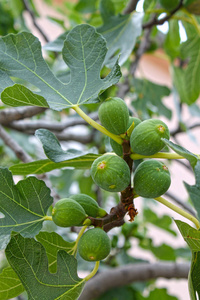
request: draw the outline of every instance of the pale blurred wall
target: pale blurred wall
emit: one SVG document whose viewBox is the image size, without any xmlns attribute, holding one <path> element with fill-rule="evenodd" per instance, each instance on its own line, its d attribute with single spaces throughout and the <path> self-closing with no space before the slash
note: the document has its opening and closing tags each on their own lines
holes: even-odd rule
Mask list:
<svg viewBox="0 0 200 300">
<path fill-rule="evenodd" d="M 137 70 L 137 76 L 146 78 L 156 83 L 170 87 L 172 86 L 169 62 L 164 56 L 162 52 L 158 52 L 150 55 L 144 55 Z M 52 41 L 62 33 L 62 29 L 56 24 L 47 19 L 47 16 L 62 18 L 68 24 L 67 15 L 65 17 L 57 12 L 54 8 L 48 6 L 41 0 L 34 0 L 34 2 L 42 17 L 38 21 L 48 38 Z M 172 184 L 169 190 L 182 199 L 187 199 L 187 194 L 183 185 L 183 181 L 184 181 L 190 184 L 194 184 L 194 177 L 190 174 L 186 172 L 186 169 L 175 162 L 173 166 L 170 170 L 172 174 Z M 173 295 L 179 297 L 180 300 L 188 300 L 189 298 L 187 283 L 187 280 L 171 280 L 159 279 L 157 282 L 157 286 L 162 287 L 168 287 L 169 292 Z M 176 247 L 180 247 L 186 245 L 180 234 L 178 233 L 178 237 L 173 237 L 163 232 L 158 231 L 155 227 L 151 226 L 150 230 L 150 234 L 154 241 L 158 245 L 164 242 L 168 243 Z M 191 141 L 186 134 L 179 134 L 178 139 L 182 145 L 192 152 L 196 153 L 200 153 L 199 148 L 199 142 L 197 145 Z M 172 120 L 167 120 L 162 118 L 169 126 L 170 129 L 174 129 L 177 122 L 174 106 L 174 102 L 172 96 L 169 96 L 164 99 L 165 104 L 171 109 L 173 110 Z M 184 218 L 179 217 L 177 214 L 159 204 L 158 209 L 158 214 L 167 214 L 173 218 L 185 221 Z M 134 250 L 134 256 L 148 258 L 152 261 L 156 261 L 155 257 L 154 257 L 146 251 L 138 250 L 136 244 Z M 43 45 L 45 44 L 44 40 L 36 29 L 32 26 L 32 22 L 27 13 L 26 15 L 27 23 L 31 28 L 32 32 L 40 39 Z M 134 202 L 141 212 L 142 204 L 141 199 Z M 187 108 L 185 105 L 184 110 L 184 119 L 186 120 L 190 118 L 187 112 Z M 194 134 L 198 141 L 200 134 L 200 129 L 195 129 Z M 55 3 L 59 4 L 63 0 L 55 0 Z M 195 122 L 195 118 L 192 118 L 192 122 Z M 175 226 L 174 224 L 174 229 L 178 232 Z M 69 2 L 78 2 L 70 0 Z"/>
</svg>

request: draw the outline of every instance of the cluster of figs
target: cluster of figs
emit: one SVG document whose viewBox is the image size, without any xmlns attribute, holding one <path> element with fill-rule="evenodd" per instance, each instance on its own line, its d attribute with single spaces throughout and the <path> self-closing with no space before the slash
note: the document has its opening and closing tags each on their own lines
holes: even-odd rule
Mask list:
<svg viewBox="0 0 200 300">
<path fill-rule="evenodd" d="M 161 138 L 169 139 L 170 137 L 168 126 L 162 121 L 157 119 L 150 119 L 143 121 L 137 118 L 129 116 L 129 111 L 125 102 L 119 98 L 115 97 L 106 99 L 100 106 L 98 113 L 101 124 L 111 133 L 130 140 L 130 144 L 131 152 L 146 157 L 153 155 L 160 151 L 165 145 Z M 91 167 L 91 175 L 95 183 L 101 188 L 110 192 L 121 192 L 127 188 L 131 183 L 131 174 L 129 166 L 123 158 L 123 146 L 110 138 L 110 143 L 114 153 L 107 153 L 97 158 L 93 163 Z M 107 214 L 106 211 L 99 207 L 96 201 L 87 195 L 83 194 L 77 194 L 64 199 L 59 200 L 55 205 L 52 212 L 52 219 L 56 225 L 63 227 L 90 225 L 88 217 L 101 218 Z M 170 173 L 166 165 L 160 161 L 150 158 L 140 163 L 134 172 L 133 181 L 133 190 L 134 194 L 147 198 L 155 198 L 164 194 L 168 189 L 171 183 Z M 81 257 L 88 261 L 98 261 L 107 257 L 110 252 L 111 246 L 109 238 L 106 232 L 101 227 L 96 227 L 86 231 L 81 237 L 78 243 L 78 250 Z"/>
</svg>

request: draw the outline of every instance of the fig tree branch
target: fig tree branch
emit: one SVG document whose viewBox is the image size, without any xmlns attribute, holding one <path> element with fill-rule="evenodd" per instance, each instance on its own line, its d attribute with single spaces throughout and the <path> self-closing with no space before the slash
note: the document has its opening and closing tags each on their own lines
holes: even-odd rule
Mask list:
<svg viewBox="0 0 200 300">
<path fill-rule="evenodd" d="M 33 110 L 19 112 L 12 109 L 7 109 L 0 111 L 0 124 L 5 125 L 10 128 L 13 128 L 20 131 L 29 130 L 35 131 L 36 130 L 42 128 L 50 130 L 59 131 L 61 131 L 65 129 L 73 126 L 82 125 L 88 125 L 88 123 L 84 120 L 83 119 L 76 116 L 69 117 L 67 116 L 60 122 L 56 122 L 45 120 L 19 120 L 26 118 L 34 116 L 36 114 L 38 114 L 36 109 L 36 107 L 31 109 Z M 92 113 L 88 116 L 94 120 L 98 120 L 98 114 L 96 113 Z M 35 111 L 37 113 L 34 113 L 34 109 Z M 41 108 L 37 108 L 38 109 L 42 109 Z"/>
<path fill-rule="evenodd" d="M 172 278 L 182 278 L 187 279 L 190 266 L 190 263 L 179 263 L 163 262 L 158 263 L 141 263 L 131 264 L 116 268 L 108 270 L 98 274 L 94 277 L 88 282 L 87 282 L 84 290 L 78 300 L 90 300 L 95 299 L 107 291 L 113 288 L 123 286 L 130 284 L 134 282 L 141 282 L 150 280 L 162 277 L 163 278 L 171 279 Z"/>
<path fill-rule="evenodd" d="M 170 19 L 183 5 L 183 0 L 180 0 L 180 1 L 177 7 L 164 17 L 162 19 L 158 19 L 158 18 L 154 16 L 153 19 L 148 22 L 144 24 L 143 24 L 142 28 L 144 29 L 148 28 L 152 28 L 154 26 L 159 25 L 163 25 L 166 21 L 170 20 Z"/>
<path fill-rule="evenodd" d="M 139 1 L 140 0 L 130 0 L 130 1 L 124 11 L 124 14 L 129 14 L 135 10 L 137 5 Z"/>
<path fill-rule="evenodd" d="M 25 163 L 31 162 L 32 160 L 32 159 L 23 149 L 16 141 L 11 138 L 11 137 L 1 125 L 0 126 L 0 137 L 9 148 L 12 149 L 16 156 L 18 158 Z"/>
<path fill-rule="evenodd" d="M 34 13 L 29 6 L 28 1 L 26 0 L 22 0 L 26 11 L 28 12 L 32 20 L 33 24 L 35 27 L 39 32 L 42 36 L 46 42 L 49 42 L 49 40 L 45 33 L 44 32 L 38 24 L 35 17 Z"/>
<path fill-rule="evenodd" d="M 14 121 L 15 121 L 31 117 L 44 112 L 46 109 L 47 108 L 37 107 L 19 107 L 15 108 L 7 108 L 9 109 L 0 110 L 0 124 L 5 125 L 7 125 Z"/>
</svg>

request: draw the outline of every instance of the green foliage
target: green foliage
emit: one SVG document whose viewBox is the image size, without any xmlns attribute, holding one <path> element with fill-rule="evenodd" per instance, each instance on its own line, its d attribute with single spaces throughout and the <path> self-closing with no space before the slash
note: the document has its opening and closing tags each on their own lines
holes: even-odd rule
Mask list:
<svg viewBox="0 0 200 300">
<path fill-rule="evenodd" d="M 20 279 L 27 292 L 30 299 L 39 298 L 43 295 L 43 299 L 53 300 L 57 298 L 73 299 L 77 299 L 84 285 L 84 279 L 80 279 L 77 275 L 77 263 L 75 258 L 67 253 L 63 250 L 59 251 L 57 255 L 57 273 L 49 273 L 47 257 L 45 250 L 41 244 L 33 239 L 25 239 L 19 235 L 14 235 L 6 250 L 6 256 L 10 264 Z"/>
<path fill-rule="evenodd" d="M 159 0 L 160 5 L 164 8 L 170 11 L 174 10 L 178 5 L 179 4 L 179 0 L 172 0 L 174 1 L 168 0 Z"/>
<path fill-rule="evenodd" d="M 181 48 L 182 54 L 185 58 L 189 58 L 189 62 L 186 69 L 181 69 L 180 73 L 176 68 L 174 74 L 175 79 L 174 83 L 177 90 L 180 94 L 182 102 L 184 102 L 190 105 L 196 101 L 198 97 L 200 92 L 199 85 L 199 78 L 198 74 L 199 74 L 200 63 L 199 59 L 200 39 L 198 35 L 193 37 L 192 37 L 182 44 Z M 186 94 L 185 96 L 181 91 L 182 87 L 185 90 Z M 176 77 L 180 76 L 180 78 Z"/>
<path fill-rule="evenodd" d="M 74 28 L 67 36 L 64 44 L 63 53 L 63 58 L 65 62 L 71 70 L 71 81 L 67 86 L 61 83 L 54 75 L 43 58 L 41 52 L 41 46 L 39 40 L 29 33 L 23 32 L 15 36 L 11 36 L 3 37 L 0 41 L 1 61 L 1 69 L 4 74 L 3 81 L 4 87 L 9 86 L 2 95 L 2 103 L 5 96 L 5 103 L 9 105 L 19 106 L 19 102 L 14 102 L 13 99 L 18 100 L 22 98 L 19 92 L 10 87 L 11 81 L 8 76 L 14 76 L 24 80 L 30 82 L 34 85 L 41 91 L 39 95 L 34 93 L 34 97 L 29 100 L 30 92 L 25 86 L 22 89 L 28 105 L 37 105 L 39 96 L 43 106 L 47 103 L 53 110 L 59 110 L 76 105 L 95 102 L 98 94 L 117 82 L 121 76 L 120 70 L 117 62 L 105 80 L 99 78 L 99 73 L 107 51 L 105 41 L 100 35 L 95 32 L 94 28 L 88 25 L 81 25 Z M 73 42 L 74 39 L 78 39 L 75 45 Z M 5 70 L 10 70 L 7 74 Z M 88 54 L 90 54 L 89 58 L 87 59 Z M 26 103 L 23 101 L 22 106 Z M 88 35 L 91 38 L 88 40 Z M 93 50 L 91 53 L 91 46 Z M 36 71 L 33 70 L 37 67 Z M 17 54 L 17 59 L 15 58 Z M 13 66 L 14 70 L 12 71 Z"/>
<path fill-rule="evenodd" d="M 196 296 L 200 296 L 199 284 L 200 276 L 199 270 L 200 256 L 200 232 L 182 221 L 176 220 L 176 223 L 185 241 L 186 241 L 190 248 L 192 252 L 192 262 L 190 271 L 189 276 L 189 288 L 190 296 L 192 300 L 197 300 Z"/>
<path fill-rule="evenodd" d="M 46 251 L 47 257 L 48 257 L 49 271 L 52 273 L 56 273 L 57 269 L 57 254 L 59 250 L 63 250 L 67 252 L 68 254 L 72 254 L 73 250 L 74 245 L 75 247 L 75 242 L 68 242 L 63 239 L 60 235 L 55 232 L 47 232 L 41 231 L 36 237 L 37 241 L 38 241 L 42 244 Z"/>
<path fill-rule="evenodd" d="M 41 174 L 52 171 L 53 170 L 62 168 L 69 167 L 80 169 L 86 169 L 90 168 L 94 160 L 100 156 L 96 154 L 87 154 L 80 157 L 75 158 L 62 162 L 58 163 L 54 163 L 54 162 L 48 159 L 31 162 L 30 163 L 20 164 L 14 165 L 10 167 L 10 171 L 15 175 L 22 175 L 37 174 Z"/>
<path fill-rule="evenodd" d="M 10 235 L 12 231 L 19 232 L 26 237 L 34 237 L 40 231 L 48 209 L 53 201 L 52 197 L 50 195 L 50 191 L 47 187 L 44 182 L 34 177 L 28 177 L 27 179 L 19 181 L 15 186 L 11 173 L 5 168 L 1 168 L 0 171 L 0 210 L 5 217 L 0 219 L 0 244 L 1 248 L 5 248 L 10 239 Z"/>
<path fill-rule="evenodd" d="M 24 288 L 20 280 L 14 271 L 11 267 L 8 267 L 4 269 L 2 273 L 0 273 L 0 279 L 1 283 L 0 290 L 0 296 L 2 300 L 5 300 L 13 298 L 21 294 L 24 290 Z"/>
<path fill-rule="evenodd" d="M 134 78 L 132 84 L 134 89 L 133 94 L 133 98 L 135 99 L 131 102 L 133 107 L 137 112 L 138 116 L 142 119 L 147 119 L 152 116 L 156 114 L 157 115 L 163 115 L 169 119 L 171 118 L 171 111 L 163 102 L 163 97 L 167 96 L 170 94 L 170 90 L 168 87 L 161 85 L 156 84 L 146 79 L 141 80 L 141 79 Z"/>
</svg>

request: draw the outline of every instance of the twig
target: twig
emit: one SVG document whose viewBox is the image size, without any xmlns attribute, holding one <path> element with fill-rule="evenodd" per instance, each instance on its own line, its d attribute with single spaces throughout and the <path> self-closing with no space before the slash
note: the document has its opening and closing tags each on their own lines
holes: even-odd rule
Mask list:
<svg viewBox="0 0 200 300">
<path fill-rule="evenodd" d="M 10 147 L 19 159 L 25 163 L 33 161 L 32 160 L 32 158 L 25 152 L 21 146 L 16 143 L 4 129 L 0 124 L 0 137 L 8 147 Z"/>
<path fill-rule="evenodd" d="M 183 4 L 183 0 L 181 0 L 177 7 L 173 10 L 167 15 L 161 19 L 156 19 L 158 18 L 152 17 L 154 18 L 145 24 L 144 23 L 142 27 L 143 29 L 150 28 L 151 28 L 156 25 L 162 25 L 167 21 L 181 8 Z"/>
<path fill-rule="evenodd" d="M 9 109 L 0 110 L 0 124 L 5 125 L 9 124 L 14 121 L 23 119 L 31 117 L 41 113 L 45 111 L 46 109 L 47 108 L 35 107 L 19 107 L 17 108 L 7 108 Z"/>
<path fill-rule="evenodd" d="M 105 271 L 97 275 L 89 281 L 87 282 L 84 290 L 78 300 L 90 300 L 95 299 L 107 291 L 113 288 L 123 286 L 135 282 L 146 281 L 162 277 L 167 279 L 176 278 L 187 278 L 190 266 L 190 263 L 169 263 L 162 262 L 158 263 L 141 263 L 131 264 L 116 268 Z"/>
<path fill-rule="evenodd" d="M 130 1 L 125 9 L 123 13 L 126 14 L 128 14 L 132 12 L 136 9 L 137 3 L 140 1 L 138 0 L 130 0 Z"/>
<path fill-rule="evenodd" d="M 22 0 L 25 8 L 26 10 L 29 14 L 32 20 L 33 24 L 35 27 L 40 33 L 43 37 L 46 42 L 49 42 L 49 40 L 45 33 L 43 31 L 37 23 L 35 17 L 34 13 L 33 12 L 30 8 L 28 3 L 27 0 Z"/>
<path fill-rule="evenodd" d="M 77 117 L 66 117 L 65 120 L 60 121 L 62 122 L 55 122 L 44 120 L 35 120 L 29 121 L 31 120 L 16 121 L 12 121 L 14 122 L 8 121 L 7 123 L 6 116 L 1 121 L 1 110 L 0 113 L 0 123 L 10 128 L 21 131 L 25 131 L 29 130 L 29 132 L 33 132 L 36 130 L 41 128 L 56 131 L 62 131 L 67 128 L 74 126 L 81 125 L 89 125 L 86 121 L 81 118 Z M 89 114 L 89 115 L 93 120 L 97 120 L 98 118 L 98 113 L 91 113 L 93 114 Z M 9 112 L 5 114 L 10 120 Z"/>
</svg>

